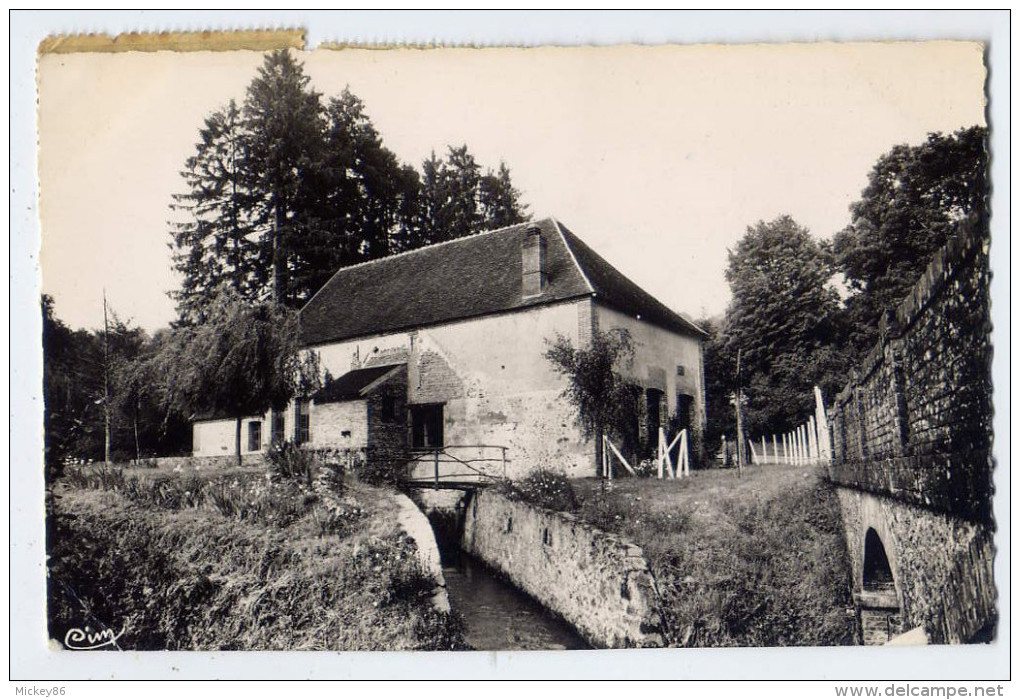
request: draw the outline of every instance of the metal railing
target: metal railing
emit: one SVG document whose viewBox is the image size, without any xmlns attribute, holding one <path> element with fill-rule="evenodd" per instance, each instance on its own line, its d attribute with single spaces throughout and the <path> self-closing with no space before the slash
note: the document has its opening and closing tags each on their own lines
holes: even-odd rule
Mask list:
<svg viewBox="0 0 1020 700">
<path fill-rule="evenodd" d="M 487 483 L 506 478 L 508 462 L 508 447 L 497 445 L 448 445 L 434 448 L 413 448 L 407 468 L 407 482 L 422 484 L 428 483 L 439 489 L 444 484 Z"/>
</svg>

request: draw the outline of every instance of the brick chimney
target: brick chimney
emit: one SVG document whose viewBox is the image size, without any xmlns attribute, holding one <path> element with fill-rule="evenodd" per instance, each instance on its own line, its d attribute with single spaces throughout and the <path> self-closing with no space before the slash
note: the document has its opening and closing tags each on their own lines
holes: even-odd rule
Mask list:
<svg viewBox="0 0 1020 700">
<path fill-rule="evenodd" d="M 542 294 L 547 286 L 546 252 L 547 246 L 546 241 L 540 229 L 537 225 L 532 224 L 527 227 L 522 244 L 522 297 L 530 297 Z"/>
</svg>

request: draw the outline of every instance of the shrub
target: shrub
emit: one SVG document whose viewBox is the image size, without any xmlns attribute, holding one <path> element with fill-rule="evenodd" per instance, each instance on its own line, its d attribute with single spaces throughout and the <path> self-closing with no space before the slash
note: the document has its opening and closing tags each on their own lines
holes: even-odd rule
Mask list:
<svg viewBox="0 0 1020 700">
<path fill-rule="evenodd" d="M 318 529 L 319 538 L 329 535 L 345 536 L 354 531 L 365 515 L 364 509 L 354 501 L 346 501 L 337 503 L 331 506 L 322 508 L 317 507 L 313 509 L 312 514 Z"/>
<path fill-rule="evenodd" d="M 266 454 L 269 464 L 270 481 L 291 480 L 299 481 L 311 489 L 314 482 L 319 465 L 319 460 L 313 451 L 304 449 L 291 441 L 280 443 L 273 443 Z"/>
<path fill-rule="evenodd" d="M 354 473 L 364 482 L 379 486 L 386 485 L 395 486 L 401 482 L 405 474 L 404 470 L 410 457 L 406 450 L 392 450 L 375 448 L 362 453 L 354 459 L 352 466 Z"/>
<path fill-rule="evenodd" d="M 507 480 L 500 482 L 499 489 L 508 498 L 551 510 L 571 512 L 578 510 L 579 502 L 573 487 L 563 472 L 543 468 L 534 471 L 519 481 Z"/>
</svg>

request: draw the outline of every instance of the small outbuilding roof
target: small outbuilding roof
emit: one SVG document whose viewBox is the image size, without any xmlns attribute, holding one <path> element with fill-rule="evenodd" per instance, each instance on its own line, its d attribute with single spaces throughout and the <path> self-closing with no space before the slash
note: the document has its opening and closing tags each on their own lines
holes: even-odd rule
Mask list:
<svg viewBox="0 0 1020 700">
<path fill-rule="evenodd" d="M 318 404 L 350 400 L 363 398 L 372 385 L 407 365 L 402 364 L 383 364 L 349 371 L 341 376 L 330 381 L 311 397 Z"/>
<path fill-rule="evenodd" d="M 468 236 L 340 269 L 306 304 L 301 312 L 302 343 L 307 346 L 400 331 L 462 319 L 517 310 L 589 296 L 610 307 L 675 332 L 702 337 L 706 335 L 696 324 L 670 309 L 627 278 L 552 217 Z M 522 296 L 522 244 L 529 228 L 537 226 L 546 242 L 545 269 L 548 283 L 540 295 Z"/>
</svg>

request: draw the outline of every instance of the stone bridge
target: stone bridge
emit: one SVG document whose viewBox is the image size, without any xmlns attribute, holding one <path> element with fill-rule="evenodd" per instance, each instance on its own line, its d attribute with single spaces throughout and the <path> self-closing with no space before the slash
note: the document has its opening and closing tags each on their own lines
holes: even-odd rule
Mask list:
<svg viewBox="0 0 1020 700">
<path fill-rule="evenodd" d="M 838 493 L 853 571 L 854 591 L 866 644 L 882 643 L 902 633 L 921 628 L 932 643 L 988 642 L 995 634 L 996 596 L 993 573 L 992 460 L 992 404 L 988 250 L 988 233 L 963 224 L 944 249 L 935 256 L 910 295 L 880 321 L 878 343 L 827 412 L 833 457 L 828 474 Z"/>
</svg>

